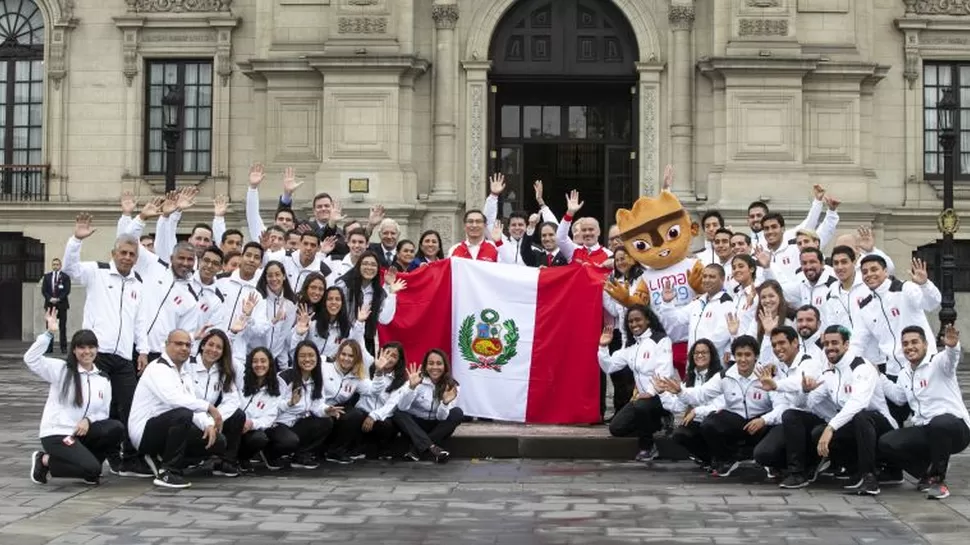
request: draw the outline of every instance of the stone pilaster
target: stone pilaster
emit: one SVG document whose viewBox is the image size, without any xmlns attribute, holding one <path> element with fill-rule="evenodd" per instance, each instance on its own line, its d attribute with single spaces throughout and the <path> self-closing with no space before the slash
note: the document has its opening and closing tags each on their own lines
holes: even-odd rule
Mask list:
<svg viewBox="0 0 970 545">
<path fill-rule="evenodd" d="M 458 197 L 456 179 L 457 166 L 456 117 L 455 85 L 458 80 L 457 45 L 455 38 L 455 29 L 459 16 L 459 7 L 455 4 L 437 1 L 432 8 L 432 16 L 435 23 L 437 47 L 434 62 L 434 98 L 433 121 L 434 155 L 434 170 L 431 199 L 441 201 L 457 201 Z"/>
<path fill-rule="evenodd" d="M 669 7 L 668 18 L 674 42 L 671 63 L 671 78 L 672 96 L 670 129 L 671 133 L 672 161 L 676 178 L 683 182 L 674 186 L 675 193 L 684 194 L 694 191 L 692 155 L 693 142 L 692 127 L 692 94 L 691 77 L 693 70 L 693 63 L 691 51 L 691 36 L 695 15 L 693 0 L 688 3 L 674 3 Z"/>
</svg>

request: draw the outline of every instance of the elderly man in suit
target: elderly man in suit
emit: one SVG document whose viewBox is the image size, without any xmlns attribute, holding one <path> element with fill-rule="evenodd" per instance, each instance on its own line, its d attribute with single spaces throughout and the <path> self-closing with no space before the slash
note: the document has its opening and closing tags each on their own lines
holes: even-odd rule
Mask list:
<svg viewBox="0 0 970 545">
<path fill-rule="evenodd" d="M 67 329 L 66 324 L 69 306 L 69 296 L 71 289 L 71 280 L 69 276 L 61 271 L 61 260 L 54 258 L 52 262 L 52 270 L 44 275 L 42 282 L 42 294 L 44 298 L 44 310 L 56 309 L 59 323 L 59 343 L 62 354 L 67 353 Z M 53 352 L 53 337 L 48 348 L 47 353 Z"/>
</svg>

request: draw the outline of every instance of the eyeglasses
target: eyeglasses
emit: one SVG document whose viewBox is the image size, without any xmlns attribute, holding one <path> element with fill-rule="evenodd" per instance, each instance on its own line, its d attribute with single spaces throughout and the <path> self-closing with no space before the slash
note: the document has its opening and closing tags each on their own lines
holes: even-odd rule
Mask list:
<svg viewBox="0 0 970 545">
<path fill-rule="evenodd" d="M 469 219 L 465 221 L 466 226 L 467 225 L 473 225 L 482 224 L 486 223 L 483 220 L 479 219 Z"/>
<path fill-rule="evenodd" d="M 207 258 L 203 258 L 202 260 L 202 264 L 210 266 L 215 266 L 217 267 L 222 265 L 222 262 L 218 260 Z"/>
</svg>

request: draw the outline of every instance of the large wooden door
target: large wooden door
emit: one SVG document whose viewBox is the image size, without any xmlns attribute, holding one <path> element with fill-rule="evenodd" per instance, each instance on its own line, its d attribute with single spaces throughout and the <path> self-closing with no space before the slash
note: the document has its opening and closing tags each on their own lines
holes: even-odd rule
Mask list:
<svg viewBox="0 0 970 545">
<path fill-rule="evenodd" d="M 40 280 L 44 273 L 44 245 L 38 240 L 26 237 L 19 233 L 0 233 L 0 300 L 2 304 L 0 311 L 0 339 L 9 340 L 21 340 L 24 283 L 32 283 Z"/>
</svg>

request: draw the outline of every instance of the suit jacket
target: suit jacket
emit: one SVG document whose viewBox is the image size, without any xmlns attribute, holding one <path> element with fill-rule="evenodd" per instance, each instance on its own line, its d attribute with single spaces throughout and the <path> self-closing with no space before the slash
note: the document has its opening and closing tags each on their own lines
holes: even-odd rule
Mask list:
<svg viewBox="0 0 970 545">
<path fill-rule="evenodd" d="M 320 238 L 321 242 L 326 238 L 333 236 L 337 238 L 335 248 L 328 257 L 334 260 L 339 260 L 346 256 L 349 252 L 349 248 L 345 240 L 341 231 L 338 227 L 332 227 L 328 225 L 320 226 L 312 216 L 302 221 L 313 229 Z M 283 203 L 281 196 L 277 206 L 292 210 L 291 205 Z M 297 219 L 296 224 L 299 225 L 302 220 Z M 296 215 L 295 209 L 293 210 L 294 216 Z"/>
<path fill-rule="evenodd" d="M 378 242 L 379 243 L 369 243 L 367 250 L 374 252 L 378 257 L 378 263 L 381 268 L 387 268 L 394 264 L 392 262 L 388 262 L 385 255 L 385 250 L 382 244 Z M 394 253 L 396 256 L 396 249 Z"/>
<path fill-rule="evenodd" d="M 69 309 L 69 296 L 71 289 L 71 279 L 67 274 L 60 272 L 58 278 L 58 284 L 56 294 L 52 284 L 53 272 L 48 272 L 43 276 L 42 285 L 42 293 L 45 302 L 45 306 L 51 306 L 50 299 L 57 296 L 60 299 L 56 305 L 58 309 Z"/>
<path fill-rule="evenodd" d="M 525 236 L 522 241 L 523 245 L 522 252 L 523 260 L 527 265 L 535 267 L 544 266 L 548 266 L 547 253 L 541 244 L 540 229 L 537 228 L 532 236 Z M 562 252 L 557 252 L 552 262 L 551 266 L 561 266 L 568 265 L 569 261 L 565 257 Z M 530 244 L 527 252 L 525 244 Z M 525 258 L 528 253 L 529 259 Z"/>
</svg>

